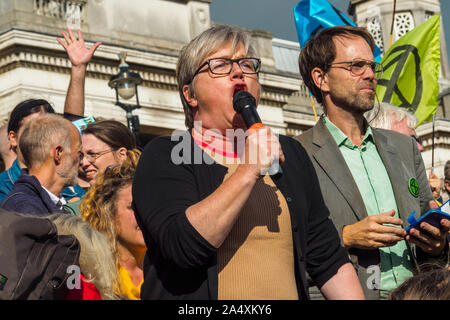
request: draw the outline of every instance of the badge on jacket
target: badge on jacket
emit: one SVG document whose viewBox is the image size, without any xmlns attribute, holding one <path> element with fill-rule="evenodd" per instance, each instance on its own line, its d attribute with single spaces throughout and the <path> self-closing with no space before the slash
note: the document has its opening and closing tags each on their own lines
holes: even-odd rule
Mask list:
<svg viewBox="0 0 450 320">
<path fill-rule="evenodd" d="M 2 275 L 1 273 L 0 275 L 0 290 L 3 290 L 5 286 L 8 279 L 7 277 Z"/>
<path fill-rule="evenodd" d="M 419 196 L 420 191 L 418 183 L 416 179 L 412 177 L 409 179 L 408 186 L 409 190 L 412 195 L 416 198 Z"/>
</svg>

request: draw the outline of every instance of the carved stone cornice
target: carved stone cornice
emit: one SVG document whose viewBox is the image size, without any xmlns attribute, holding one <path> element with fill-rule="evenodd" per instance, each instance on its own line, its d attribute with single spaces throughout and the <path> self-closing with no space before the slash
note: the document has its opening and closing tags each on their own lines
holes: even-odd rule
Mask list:
<svg viewBox="0 0 450 320">
<path fill-rule="evenodd" d="M 56 36 L 52 36 L 34 33 L 21 30 L 11 30 L 0 36 L 0 74 L 4 73 L 18 67 L 22 67 L 50 71 L 57 73 L 66 74 L 70 73 L 71 64 L 63 49 L 56 41 Z M 145 52 L 138 50 L 127 50 L 128 54 L 127 62 L 130 64 L 130 69 L 139 72 L 144 81 L 143 86 L 149 87 L 162 88 L 168 90 L 176 90 L 175 66 L 177 58 L 169 55 L 163 55 L 151 52 Z M 87 71 L 87 77 L 91 77 L 108 81 L 111 76 L 119 72 L 118 63 L 118 53 L 125 48 L 103 45 L 96 52 L 95 56 L 89 64 Z"/>
<path fill-rule="evenodd" d="M 57 55 L 47 54 L 33 50 L 33 48 L 15 46 L 7 49 L 9 50 L 0 52 L 0 75 L 18 67 L 25 67 L 31 69 L 35 69 L 49 71 L 62 74 L 70 74 L 71 63 L 68 59 Z M 149 67 L 145 68 L 141 67 L 138 71 L 144 81 L 143 86 L 158 88 L 162 88 L 168 90 L 176 90 L 177 87 L 175 75 L 167 71 Z M 87 77 L 109 81 L 111 76 L 118 73 L 119 69 L 116 61 L 109 63 L 102 63 L 97 61 L 97 59 L 95 59 L 88 65 L 87 72 Z M 115 66 L 111 65 L 114 62 Z"/>
<path fill-rule="evenodd" d="M 87 77 L 101 80 L 108 82 L 111 76 L 119 73 L 118 62 L 118 54 L 122 51 L 127 51 L 127 61 L 131 70 L 140 74 L 143 80 L 142 87 L 161 89 L 171 91 L 177 91 L 177 82 L 175 72 L 178 55 L 171 53 L 164 53 L 125 47 L 104 43 L 97 50 L 94 57 L 88 66 Z M 42 70 L 62 74 L 70 74 L 71 63 L 68 59 L 64 50 L 56 40 L 60 35 L 54 35 L 19 29 L 11 29 L 0 35 L 0 75 L 16 68 L 23 67 L 30 69 Z M 259 77 L 262 88 L 260 104 L 278 108 L 285 106 L 292 94 L 302 88 L 302 81 L 298 75 L 284 74 L 269 72 L 261 72 Z M 85 38 L 86 46 L 90 46 L 94 43 Z"/>
<path fill-rule="evenodd" d="M 71 65 L 69 59 L 53 54 L 39 52 L 34 48 L 18 46 L 14 46 L 0 52 L 0 74 L 4 73 L 19 67 L 49 71 L 62 74 L 70 74 Z M 144 81 L 142 86 L 177 91 L 177 81 L 174 71 L 142 66 L 142 65 L 137 68 L 132 68 L 132 70 L 139 73 Z M 105 64 L 94 59 L 88 66 L 87 71 L 87 77 L 104 80 L 105 82 L 109 81 L 110 77 L 118 73 L 119 69 L 116 61 Z M 261 103 L 271 106 L 281 107 L 286 104 L 289 97 L 292 92 L 291 90 L 282 90 L 272 87 L 264 87 L 261 96 Z"/>
<path fill-rule="evenodd" d="M 13 29 L 0 36 L 0 74 L 7 72 L 15 68 L 22 67 L 41 70 L 64 74 L 70 74 L 71 64 L 62 48 L 56 41 L 56 36 L 21 30 Z M 144 81 L 142 86 L 146 87 L 177 91 L 177 84 L 175 70 L 178 57 L 170 54 L 162 54 L 148 51 L 125 48 L 106 44 L 102 44 L 89 64 L 87 77 L 108 81 L 111 76 L 119 72 L 117 55 L 123 50 L 127 50 L 127 61 L 132 71 L 139 73 Z M 260 72 L 260 81 L 262 86 L 261 103 L 270 106 L 281 107 L 286 104 L 292 93 L 299 89 L 301 80 L 297 77 L 292 76 L 286 77 L 271 73 Z M 87 46 L 93 45 L 86 41 Z"/>
</svg>

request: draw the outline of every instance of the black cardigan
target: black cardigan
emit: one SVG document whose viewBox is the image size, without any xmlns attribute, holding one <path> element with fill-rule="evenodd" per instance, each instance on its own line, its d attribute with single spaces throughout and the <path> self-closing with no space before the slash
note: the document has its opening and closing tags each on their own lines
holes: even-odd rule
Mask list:
<svg viewBox="0 0 450 320">
<path fill-rule="evenodd" d="M 144 282 L 141 289 L 141 299 L 218 299 L 218 278 L 216 249 L 199 234 L 186 218 L 185 211 L 188 207 L 204 199 L 214 192 L 223 181 L 227 168 L 216 163 L 194 143 L 189 132 L 183 134 L 175 137 L 159 137 L 152 140 L 146 147 L 140 159 L 133 184 L 133 205 L 138 224 L 142 230 L 148 250 L 144 262 Z M 282 167 L 282 173 L 272 178 L 274 182 L 286 199 L 290 211 L 293 237 L 296 282 L 300 299 L 308 299 L 306 270 L 319 287 L 329 280 L 345 262 L 349 262 L 346 250 L 341 246 L 337 231 L 329 218 L 329 212 L 324 203 L 314 169 L 303 147 L 294 139 L 284 136 L 278 136 L 286 159 Z M 199 163 L 199 159 L 206 159 L 203 164 L 193 164 L 194 160 Z M 185 160 L 178 165 L 181 156 Z"/>
</svg>

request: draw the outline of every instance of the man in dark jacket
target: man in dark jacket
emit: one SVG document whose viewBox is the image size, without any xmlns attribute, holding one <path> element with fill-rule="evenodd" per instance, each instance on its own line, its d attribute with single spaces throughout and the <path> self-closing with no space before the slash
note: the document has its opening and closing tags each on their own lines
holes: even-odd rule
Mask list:
<svg viewBox="0 0 450 320">
<path fill-rule="evenodd" d="M 64 198 L 60 196 L 62 189 L 76 184 L 81 151 L 81 140 L 78 130 L 71 122 L 57 115 L 47 114 L 36 118 L 27 123 L 24 128 L 19 143 L 19 147 L 28 170 L 24 169 L 10 194 L 1 202 L 1 207 L 7 210 L 30 214 L 43 215 L 56 212 L 62 212 L 62 207 L 65 203 Z"/>
</svg>

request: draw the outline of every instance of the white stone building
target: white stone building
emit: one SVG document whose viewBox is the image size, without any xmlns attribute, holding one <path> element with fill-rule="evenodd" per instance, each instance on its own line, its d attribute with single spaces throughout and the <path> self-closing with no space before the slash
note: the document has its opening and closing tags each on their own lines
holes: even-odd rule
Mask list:
<svg viewBox="0 0 450 320">
<path fill-rule="evenodd" d="M 57 112 L 62 112 L 69 79 L 70 63 L 56 39 L 67 26 L 80 26 L 88 46 L 98 40 L 103 42 L 88 67 L 86 83 L 86 115 L 113 118 L 126 123 L 125 112 L 115 105 L 115 91 L 108 87 L 109 78 L 118 72 L 118 53 L 127 51 L 127 60 L 131 70 L 140 74 L 144 81 L 138 90 L 141 108 L 132 112 L 140 117 L 141 134 L 148 139 L 155 135 L 170 134 L 173 129 L 184 129 L 184 114 L 176 86 L 175 67 L 179 50 L 197 34 L 211 26 L 209 7 L 212 0 L 130 0 L 125 2 L 118 0 L 1 0 L 0 5 L 0 95 L 0 118 L 6 118 L 11 109 L 19 102 L 28 98 L 42 98 L 52 102 Z M 264 122 L 282 134 L 289 131 L 283 108 L 289 97 L 299 89 L 301 80 L 298 71 L 278 70 L 272 52 L 272 35 L 266 31 L 251 30 L 261 57 L 263 65 L 260 77 L 263 89 L 259 111 Z M 298 55 L 298 47 L 293 55 Z"/>
</svg>

